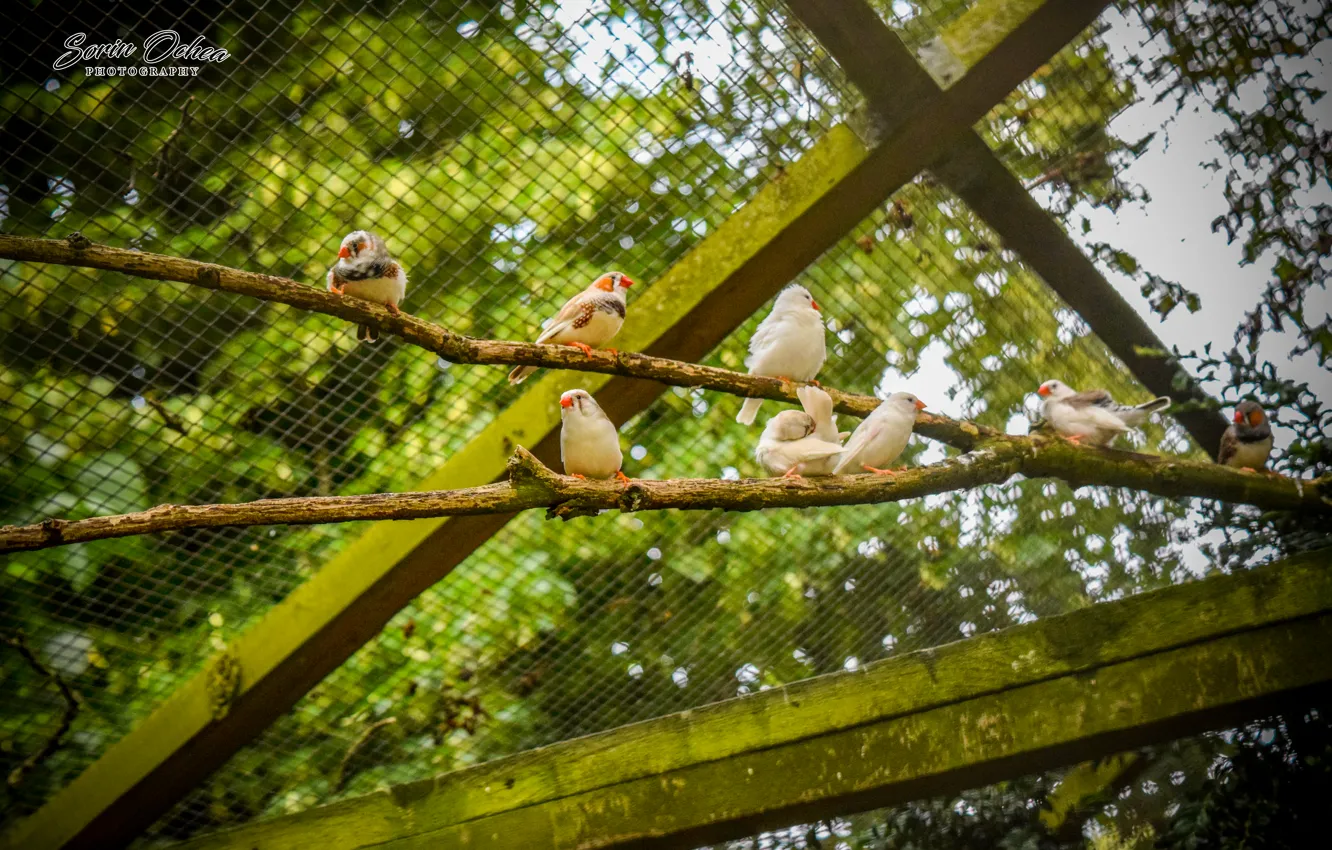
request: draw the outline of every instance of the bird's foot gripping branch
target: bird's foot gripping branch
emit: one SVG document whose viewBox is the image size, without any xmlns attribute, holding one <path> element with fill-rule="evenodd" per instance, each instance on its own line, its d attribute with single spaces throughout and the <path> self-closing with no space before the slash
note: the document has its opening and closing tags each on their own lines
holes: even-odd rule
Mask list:
<svg viewBox="0 0 1332 850">
<path fill-rule="evenodd" d="M 1060 439 L 989 434 L 974 450 L 943 462 L 886 476 L 867 474 L 733 481 L 716 479 L 592 480 L 557 474 L 520 446 L 509 461 L 507 480 L 472 488 L 402 493 L 272 499 L 241 503 L 188 506 L 162 505 L 137 513 L 72 520 L 50 519 L 32 525 L 0 527 L 0 552 L 41 549 L 102 539 L 208 527 L 312 524 L 510 513 L 541 508 L 551 517 L 566 519 L 605 511 L 704 510 L 750 511 L 764 509 L 886 503 L 1001 483 L 1016 475 L 1063 480 L 1074 486 L 1093 485 L 1125 487 L 1168 497 L 1212 498 L 1274 510 L 1332 514 L 1332 483 L 1327 478 L 1305 481 L 1238 470 L 1214 464 L 1072 445 Z M 948 428 L 964 434 L 970 424 L 947 420 Z"/>
</svg>

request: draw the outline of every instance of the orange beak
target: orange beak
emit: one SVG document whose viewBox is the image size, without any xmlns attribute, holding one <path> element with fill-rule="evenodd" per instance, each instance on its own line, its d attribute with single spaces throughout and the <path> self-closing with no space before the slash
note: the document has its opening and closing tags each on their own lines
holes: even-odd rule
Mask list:
<svg viewBox="0 0 1332 850">
<path fill-rule="evenodd" d="M 345 245 L 340 248 L 338 255 L 338 259 L 345 259 L 350 257 L 350 250 Z"/>
<path fill-rule="evenodd" d="M 1049 395 L 1051 390 L 1046 386 L 1042 385 L 1038 390 L 1038 395 L 1044 397 Z"/>
<path fill-rule="evenodd" d="M 811 304 L 814 310 L 819 311 L 821 312 L 821 308 L 819 306 L 815 300 L 814 302 L 811 298 Z"/>
<path fill-rule="evenodd" d="M 573 405 L 573 397 L 562 397 L 560 400 L 560 406 L 563 408 L 571 408 Z"/>
<path fill-rule="evenodd" d="M 1240 411 L 1237 410 L 1234 414 L 1233 421 L 1237 424 L 1241 424 L 1244 420 L 1244 414 Z"/>
<path fill-rule="evenodd" d="M 915 407 L 918 411 L 923 410 L 927 407 L 926 403 L 918 399 L 915 402 Z"/>
<path fill-rule="evenodd" d="M 628 288 L 634 284 L 634 282 L 626 276 L 621 276 L 620 285 L 625 288 Z"/>
</svg>

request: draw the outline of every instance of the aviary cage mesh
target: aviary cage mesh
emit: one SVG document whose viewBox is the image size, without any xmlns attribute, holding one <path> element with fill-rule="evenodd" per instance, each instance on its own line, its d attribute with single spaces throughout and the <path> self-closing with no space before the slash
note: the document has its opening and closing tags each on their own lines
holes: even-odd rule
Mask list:
<svg viewBox="0 0 1332 850">
<path fill-rule="evenodd" d="M 471 336 L 530 340 L 549 313 L 600 271 L 618 267 L 646 287 L 838 122 L 855 122 L 860 99 L 825 53 L 775 2 L 395 2 L 376 4 L 200 1 L 188 6 L 41 5 L 20 15 L 9 36 L 32 61 L 5 50 L 0 228 L 56 237 L 78 230 L 94 240 L 322 283 L 343 233 L 365 226 L 383 235 L 411 278 L 404 310 Z M 292 811 L 541 745 L 883 658 L 1191 578 L 1202 571 L 1176 544 L 1190 529 L 1189 505 L 1142 494 L 1024 481 L 901 504 L 745 513 L 609 515 L 563 523 L 523 514 L 432 589 L 151 830 L 167 840 Z M 3 262 L 3 523 L 193 503 L 409 489 L 469 442 L 516 394 L 502 368 L 449 365 L 391 338 L 361 346 L 345 323 L 290 308 L 108 273 Z M 1021 432 L 1035 413 L 1033 389 L 1049 376 L 1139 399 L 1144 393 L 1076 316 L 946 189 L 923 173 L 800 276 L 824 307 L 830 330 L 826 385 L 880 395 L 909 384 L 937 411 Z M 7 557 L 0 600 L 0 631 L 21 638 L 81 701 L 70 736 L 6 801 L 6 819 L 32 812 L 365 527 L 216 529 L 109 541 Z M 1094 27 L 977 127 L 1025 180 L 1038 182 L 1145 89 L 1104 51 L 1102 29 Z M 673 388 L 621 428 L 631 477 L 752 477 L 757 430 L 735 424 L 738 398 Z M 71 31 L 99 42 L 168 28 L 202 33 L 232 54 L 191 78 L 90 77 L 43 67 Z M 5 770 L 44 744 L 65 707 L 52 683 L 16 652 L 0 651 Z M 968 7 L 967 3 L 880 3 L 886 20 L 916 49 Z M 732 333 L 705 362 L 741 369 L 746 342 L 766 308 Z M 1197 451 L 1169 419 L 1135 445 L 1174 454 Z M 904 461 L 918 465 L 945 457 L 943 447 L 917 439 Z"/>
</svg>

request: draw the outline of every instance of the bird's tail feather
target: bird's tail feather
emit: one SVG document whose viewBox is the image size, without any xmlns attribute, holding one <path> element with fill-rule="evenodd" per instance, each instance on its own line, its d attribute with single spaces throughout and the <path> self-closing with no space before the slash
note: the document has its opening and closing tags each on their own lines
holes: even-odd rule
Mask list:
<svg viewBox="0 0 1332 850">
<path fill-rule="evenodd" d="M 515 385 L 520 383 L 536 371 L 538 367 L 532 366 L 516 366 L 510 373 L 508 377 L 509 383 Z"/>
<path fill-rule="evenodd" d="M 736 421 L 745 425 L 751 425 L 755 422 L 759 408 L 763 400 L 754 398 L 747 398 L 737 416 Z"/>
<path fill-rule="evenodd" d="M 358 340 L 372 343 L 376 342 L 379 338 L 377 330 L 371 326 L 363 325 L 358 325 Z"/>
<path fill-rule="evenodd" d="M 1167 397 L 1158 397 L 1142 404 L 1122 409 L 1119 416 L 1120 420 L 1127 426 L 1136 427 L 1140 426 L 1146 422 L 1152 413 L 1164 410 L 1170 406 L 1171 400 Z"/>
<path fill-rule="evenodd" d="M 1149 413 L 1163 411 L 1170 407 L 1172 399 L 1162 396 L 1136 406 L 1136 409 Z"/>
<path fill-rule="evenodd" d="M 814 386 L 802 386 L 796 389 L 797 396 L 804 410 L 815 422 L 815 434 L 822 439 L 835 439 L 836 432 L 832 398 L 824 391 Z"/>
</svg>

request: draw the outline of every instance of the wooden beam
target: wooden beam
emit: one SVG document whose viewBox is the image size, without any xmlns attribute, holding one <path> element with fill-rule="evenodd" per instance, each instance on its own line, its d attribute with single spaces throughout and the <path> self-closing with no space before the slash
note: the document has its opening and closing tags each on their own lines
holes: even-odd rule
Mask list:
<svg viewBox="0 0 1332 850">
<path fill-rule="evenodd" d="M 999 235 L 1004 245 L 1017 253 L 1085 322 L 1151 393 L 1171 397 L 1177 405 L 1188 405 L 1171 413 L 1206 452 L 1215 459 L 1227 422 L 1215 408 L 1215 403 L 1183 370 L 1175 359 L 1151 355 L 1150 351 L 1169 351 L 1168 347 L 1066 233 L 1060 224 L 1031 197 L 1027 190 L 979 137 L 971 133 L 930 169 Z"/>
<path fill-rule="evenodd" d="M 509 514 L 380 524 L 373 527 L 269 612 L 256 626 L 236 640 L 226 653 L 240 671 L 240 682 L 224 716 L 214 717 L 211 670 L 219 659 L 181 687 L 137 727 L 31 817 L 16 825 L 17 847 L 103 847 L 126 843 L 378 632 L 393 615 L 497 532 L 513 515 Z M 719 286 L 734 290 L 756 280 L 747 269 L 770 243 L 788 236 L 801 215 L 866 158 L 865 148 L 847 127 L 838 127 L 686 256 L 633 303 L 619 345 L 690 359 L 701 345 L 713 346 L 728 323 L 737 324 L 753 310 L 721 309 L 718 315 L 702 316 L 700 304 Z M 661 384 L 586 373 L 546 372 L 470 443 L 417 485 L 420 491 L 484 485 L 501 477 L 515 445 L 528 445 L 547 465 L 558 459 L 559 393 L 578 385 L 590 390 L 615 421 L 623 421 L 662 392 Z M 673 345 L 667 335 L 692 326 L 700 336 L 692 345 Z M 800 268 L 790 268 L 763 282 L 771 287 L 797 274 Z"/>
<path fill-rule="evenodd" d="M 512 516 L 498 515 L 376 525 L 271 611 L 42 808 L 10 831 L 10 840 L 25 848 L 103 848 L 126 844 L 377 633 L 394 614 L 493 536 Z M 624 348 L 685 360 L 698 360 L 787 283 L 934 159 L 941 145 L 954 141 L 1092 20 L 1103 4 L 1068 0 L 1048 0 L 1002 35 L 954 86 L 926 101 L 901 105 L 902 125 L 869 150 L 846 128 L 837 128 L 680 261 L 630 307 L 629 321 L 617 341 Z M 479 485 L 498 479 L 514 444 L 527 445 L 542 462 L 552 462 L 558 446 L 557 394 L 576 385 L 589 390 L 616 423 L 647 407 L 664 389 L 654 382 L 601 375 L 551 373 L 539 381 L 443 467 L 420 483 L 419 489 L 437 490 Z"/>
<path fill-rule="evenodd" d="M 1332 553 L 1325 551 L 1247 572 L 1179 586 L 868 665 L 861 672 L 836 674 L 555 745 L 310 811 L 196 839 L 183 846 L 197 850 L 251 850 L 449 847 L 502 848 L 692 847 L 788 824 L 956 791 L 1250 718 L 1303 689 L 1332 682 L 1332 668 L 1323 657 L 1332 635 Z"/>
<path fill-rule="evenodd" d="M 1203 391 L 1174 361 L 1141 352 L 1169 350 L 1165 344 L 1099 271 L 1061 227 L 1033 198 L 973 130 L 955 139 L 929 168 L 1000 236 L 1005 246 L 1017 253 L 1089 326 L 1145 387 L 1155 394 L 1169 396 L 1178 404 L 1195 403 L 1173 414 L 1199 444 L 1215 458 L 1226 422 Z M 909 52 L 864 0 L 790 0 L 789 4 L 867 98 L 870 109 L 890 123 L 901 121 L 901 107 L 893 98 L 894 86 L 904 86 L 924 98 L 934 97 L 951 78 L 950 69 L 976 61 L 978 46 L 1040 10 L 1040 0 L 983 0 L 974 5 L 929 46 L 934 75 L 912 60 Z M 1098 0 L 1084 0 L 1084 7 L 1104 7 Z"/>
</svg>

